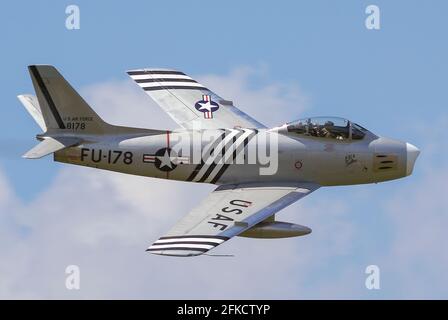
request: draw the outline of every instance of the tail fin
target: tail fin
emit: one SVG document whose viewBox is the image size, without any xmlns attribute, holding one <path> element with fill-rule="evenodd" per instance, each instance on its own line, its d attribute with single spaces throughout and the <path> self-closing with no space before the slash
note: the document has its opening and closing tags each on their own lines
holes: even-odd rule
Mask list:
<svg viewBox="0 0 448 320">
<path fill-rule="evenodd" d="M 53 66 L 45 65 L 33 65 L 28 67 L 36 93 L 42 116 L 48 131 L 59 130 L 68 130 L 88 134 L 99 134 L 107 132 L 110 125 L 103 121 Z"/>
<path fill-rule="evenodd" d="M 36 159 L 63 149 L 83 143 L 92 143 L 92 135 L 97 135 L 99 139 L 103 134 L 114 134 L 138 136 L 144 135 L 165 134 L 166 131 L 118 126 L 109 124 L 103 121 L 53 66 L 45 65 L 33 65 L 28 67 L 36 93 L 37 98 L 31 95 L 20 95 L 18 98 L 30 113 L 45 133 L 36 136 L 42 142 L 36 146 L 24 155 L 25 158 Z M 84 135 L 91 135 L 87 140 Z"/>
</svg>

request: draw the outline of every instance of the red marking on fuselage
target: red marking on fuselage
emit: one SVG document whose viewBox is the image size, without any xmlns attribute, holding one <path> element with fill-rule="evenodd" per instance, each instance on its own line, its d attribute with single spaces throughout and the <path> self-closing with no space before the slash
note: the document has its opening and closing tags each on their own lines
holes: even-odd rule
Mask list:
<svg viewBox="0 0 448 320">
<path fill-rule="evenodd" d="M 166 148 L 170 148 L 170 138 L 169 134 L 170 136 L 170 131 L 166 131 Z"/>
<path fill-rule="evenodd" d="M 170 131 L 166 131 L 166 148 L 169 149 L 170 147 Z M 167 171 L 166 174 L 166 178 L 169 179 L 169 171 Z"/>
</svg>

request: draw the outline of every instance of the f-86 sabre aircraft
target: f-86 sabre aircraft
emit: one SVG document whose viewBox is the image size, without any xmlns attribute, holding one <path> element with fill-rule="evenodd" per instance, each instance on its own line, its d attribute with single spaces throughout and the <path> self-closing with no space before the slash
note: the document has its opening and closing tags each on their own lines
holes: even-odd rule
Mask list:
<svg viewBox="0 0 448 320">
<path fill-rule="evenodd" d="M 172 256 L 195 256 L 203 254 L 235 236 L 258 238 L 280 238 L 306 235 L 311 232 L 311 228 L 276 220 L 276 213 L 323 186 L 349 185 L 380 182 L 410 176 L 420 151 L 412 144 L 377 136 L 356 123 L 340 118 L 319 117 L 302 119 L 271 128 L 265 126 L 184 73 L 166 69 L 142 69 L 127 71 L 129 76 L 181 127 L 175 130 L 159 130 L 111 125 L 101 119 L 52 65 L 31 65 L 29 70 L 36 95 L 19 95 L 19 99 L 44 132 L 36 136 L 41 142 L 25 154 L 25 158 L 36 159 L 53 153 L 55 161 L 142 176 L 219 185 L 214 191 L 170 230 L 147 249 L 150 253 Z"/>
</svg>

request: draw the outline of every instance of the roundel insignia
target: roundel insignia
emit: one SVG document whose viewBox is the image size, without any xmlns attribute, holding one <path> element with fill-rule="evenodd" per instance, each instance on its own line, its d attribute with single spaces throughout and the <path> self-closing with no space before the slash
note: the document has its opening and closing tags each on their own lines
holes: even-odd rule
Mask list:
<svg viewBox="0 0 448 320">
<path fill-rule="evenodd" d="M 180 156 L 173 150 L 169 148 L 162 148 L 157 150 L 155 154 L 143 154 L 143 163 L 150 163 L 154 164 L 157 169 L 165 172 L 169 172 L 175 169 L 179 165 L 187 164 L 190 163 L 190 158 L 187 156 Z"/>
<path fill-rule="evenodd" d="M 212 119 L 213 117 L 213 112 L 217 111 L 219 108 L 219 104 L 211 100 L 211 99 L 210 95 L 202 95 L 202 100 L 196 102 L 195 105 L 196 110 L 203 113 L 205 119 Z"/>
<path fill-rule="evenodd" d="M 162 148 L 157 151 L 154 156 L 154 164 L 156 168 L 162 171 L 167 172 L 174 170 L 177 166 L 178 165 L 173 163 L 172 159 L 176 157 L 175 152 L 169 148 Z"/>
</svg>

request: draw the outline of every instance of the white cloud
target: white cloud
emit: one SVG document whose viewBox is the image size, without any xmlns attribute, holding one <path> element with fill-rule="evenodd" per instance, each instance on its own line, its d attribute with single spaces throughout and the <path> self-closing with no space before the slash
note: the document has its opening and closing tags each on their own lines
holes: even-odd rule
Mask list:
<svg viewBox="0 0 448 320">
<path fill-rule="evenodd" d="M 105 297 L 175 297 L 180 298 L 197 297 L 278 297 L 284 294 L 293 295 L 294 287 L 289 281 L 291 252 L 296 250 L 297 241 L 283 240 L 277 242 L 263 241 L 261 247 L 259 242 L 249 239 L 235 239 L 233 244 L 225 244 L 217 251 L 236 254 L 236 258 L 223 258 L 203 257 L 178 261 L 171 258 L 154 256 L 144 252 L 145 247 L 165 232 L 215 187 L 208 185 L 192 185 L 184 183 L 151 179 L 89 169 L 66 166 L 60 172 L 50 186 L 33 202 L 25 204 L 13 200 L 15 197 L 5 178 L 0 175 L 2 217 L 12 220 L 10 224 L 2 226 L 1 245 L 0 273 L 1 277 L 0 297 L 50 298 Z M 94 85 L 82 91 L 90 104 L 109 122 L 123 125 L 166 128 L 175 126 L 167 116 L 139 89 L 130 81 Z M 238 101 L 247 102 L 254 116 L 269 104 L 279 108 L 278 113 L 287 115 L 292 108 L 296 109 L 300 94 L 295 86 L 272 85 L 250 90 L 248 83 L 256 74 L 249 69 L 241 69 L 224 76 L 209 76 L 199 77 L 205 84 L 222 89 L 223 93 L 237 97 Z M 70 264 L 80 265 L 82 277 L 82 289 L 78 292 L 67 291 L 64 286 L 64 267 Z M 276 271 L 272 271 L 279 261 L 286 261 Z M 278 251 L 278 244 L 284 249 Z"/>
<path fill-rule="evenodd" d="M 268 126 L 276 126 L 295 119 L 307 108 L 309 99 L 301 90 L 297 83 L 281 83 L 270 81 L 268 72 L 265 67 L 254 68 L 250 67 L 242 67 L 234 69 L 226 75 L 192 75 L 195 79 L 226 99 L 231 100 L 242 110 Z M 169 116 L 160 109 L 130 78 L 130 80 L 105 83 L 90 86 L 82 91 L 87 100 L 106 121 L 116 124 L 138 127 L 153 127 L 157 129 L 175 128 L 176 126 Z M 250 85 L 255 81 L 267 83 L 256 86 Z"/>
<path fill-rule="evenodd" d="M 274 298 L 304 296 L 295 289 L 316 264 L 325 263 L 329 256 L 341 254 L 349 242 L 350 234 L 326 232 L 339 219 L 342 207 L 326 217 L 326 223 L 319 223 L 323 231 L 315 233 L 321 245 L 314 247 L 306 238 L 271 241 L 237 238 L 217 249 L 217 253 L 235 253 L 235 258 L 203 257 L 182 259 L 156 256 L 144 252 L 145 247 L 161 235 L 214 187 L 206 185 L 196 185 L 128 176 L 109 172 L 99 172 L 92 169 L 68 167 L 64 168 L 49 188 L 35 202 L 14 209 L 14 216 L 21 217 L 2 232 L 0 272 L 2 276 L 0 297 L 42 298 L 145 298 Z M 67 291 L 64 286 L 64 268 L 70 264 L 80 265 L 83 288 L 79 292 Z M 290 208 L 290 212 L 306 210 L 310 222 L 318 209 L 307 209 L 301 205 L 302 209 Z M 341 225 L 341 231 L 348 231 L 351 226 Z"/>
<path fill-rule="evenodd" d="M 235 238 L 216 249 L 216 253 L 236 254 L 234 258 L 202 257 L 184 259 L 155 256 L 144 252 L 145 247 L 163 234 L 212 190 L 214 186 L 151 179 L 66 165 L 52 182 L 32 203 L 22 203 L 16 196 L 0 169 L 0 298 L 274 298 L 341 298 L 367 296 L 364 286 L 364 263 L 352 257 L 358 239 L 362 238 L 353 219 L 353 205 L 341 192 L 337 196 L 328 189 L 322 189 L 299 203 L 284 210 L 278 216 L 281 220 L 297 222 L 313 228 L 313 234 L 301 238 L 270 240 Z M 438 252 L 446 218 L 441 212 L 446 206 L 442 191 L 418 193 L 421 185 L 416 184 L 406 191 L 414 196 L 401 200 L 404 194 L 396 193 L 389 201 L 390 220 L 394 226 L 393 250 L 374 256 L 395 275 L 404 275 L 397 288 L 408 286 L 407 280 L 419 273 L 432 272 L 443 277 L 447 254 Z M 232 98 L 245 111 L 264 122 L 275 125 L 305 107 L 305 100 L 296 86 L 275 84 L 256 87 L 249 86 L 253 78 L 264 77 L 251 69 L 236 69 L 225 76 L 206 75 L 197 78 L 226 98 Z M 84 90 L 88 100 L 106 120 L 121 125 L 163 128 L 176 126 L 130 81 L 95 85 Z M 71 263 L 81 267 L 81 291 L 69 291 L 65 289 L 65 267 Z M 408 242 L 417 243 L 413 236 L 416 230 L 422 230 L 418 237 L 425 237 L 418 246 L 409 246 Z M 426 262 L 420 268 L 406 268 L 407 263 L 419 266 L 417 262 L 423 256 Z M 436 180 L 437 190 L 442 190 L 445 173 Z M 429 175 L 422 185 L 429 190 L 434 178 Z M 419 219 L 426 207 L 428 213 L 423 221 Z M 430 285 L 418 282 L 420 289 L 427 289 Z M 433 256 L 438 266 L 429 263 Z M 393 268 L 396 263 L 406 269 Z M 427 200 L 434 201 L 428 208 Z"/>
<path fill-rule="evenodd" d="M 309 99 L 301 90 L 298 84 L 294 83 L 281 83 L 269 81 L 269 72 L 265 66 L 259 66 L 258 68 L 250 67 L 246 67 L 235 69 L 225 76 L 215 75 L 205 75 L 197 77 L 199 81 L 216 92 L 225 99 L 232 100 L 234 104 L 262 123 L 269 127 L 277 126 L 296 119 L 308 106 Z M 251 83 L 253 78 L 267 84 L 254 87 Z"/>
<path fill-rule="evenodd" d="M 176 126 L 168 115 L 164 112 L 130 79 L 125 81 L 119 81 L 96 84 L 83 89 L 82 92 L 88 102 L 104 120 L 112 124 L 135 127 L 161 129 L 172 128 Z"/>
<path fill-rule="evenodd" d="M 448 219 L 448 199 L 446 195 L 446 182 L 448 178 L 448 166 L 427 170 L 421 179 L 395 193 L 387 202 L 386 211 L 394 227 L 394 235 L 390 253 L 382 258 L 388 271 L 395 275 L 396 285 L 406 292 L 408 298 L 425 298 L 429 297 L 440 298 L 446 298 L 448 283 L 446 272 L 448 264 L 448 252 L 446 248 Z"/>
<path fill-rule="evenodd" d="M 10 187 L 2 171 L 0 171 L 0 208 L 3 208 L 7 206 L 12 202 L 14 202 L 14 198 L 13 192 Z"/>
</svg>

